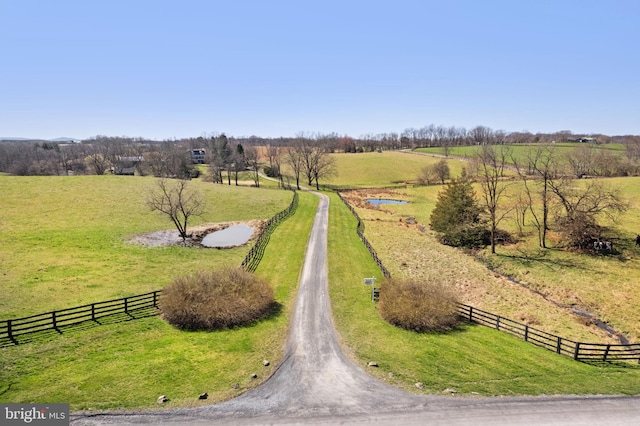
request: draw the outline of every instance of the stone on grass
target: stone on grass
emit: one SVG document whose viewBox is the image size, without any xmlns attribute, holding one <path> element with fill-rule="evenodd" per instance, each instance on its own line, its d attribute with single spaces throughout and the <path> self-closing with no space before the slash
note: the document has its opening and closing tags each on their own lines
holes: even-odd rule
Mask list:
<svg viewBox="0 0 640 426">
<path fill-rule="evenodd" d="M 208 393 L 205 392 L 205 393 L 199 395 L 199 399 L 202 400 L 206 400 L 208 397 Z"/>
<path fill-rule="evenodd" d="M 366 364 L 370 367 L 378 367 L 378 363 L 374 361 L 371 361 Z"/>
<path fill-rule="evenodd" d="M 157 398 L 157 402 L 158 404 L 162 404 L 167 402 L 170 400 L 164 395 L 162 395 Z"/>
</svg>

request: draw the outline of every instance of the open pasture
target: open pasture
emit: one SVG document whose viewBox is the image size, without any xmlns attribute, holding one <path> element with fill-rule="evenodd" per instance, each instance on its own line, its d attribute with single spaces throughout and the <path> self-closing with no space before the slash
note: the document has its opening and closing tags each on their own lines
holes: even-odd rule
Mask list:
<svg viewBox="0 0 640 426">
<path fill-rule="evenodd" d="M 184 332 L 171 327 L 156 315 L 135 319 L 124 316 L 65 330 L 48 338 L 44 337 L 25 344 L 0 348 L 0 402 L 46 401 L 70 403 L 72 410 L 145 407 L 157 407 L 156 399 L 160 394 L 169 397 L 166 408 L 203 405 L 233 397 L 255 386 L 271 374 L 281 356 L 309 231 L 314 219 L 317 197 L 301 193 L 297 213 L 282 223 L 273 234 L 256 273 L 273 285 L 280 308 L 274 315 L 251 326 L 213 332 Z M 76 192 L 87 191 L 86 197 L 110 201 L 110 206 L 80 205 L 95 219 L 104 223 L 82 223 L 86 233 L 99 232 L 108 241 L 96 252 L 91 244 L 73 249 L 92 259 L 108 254 L 110 262 L 124 262 L 123 258 L 106 249 L 112 245 L 114 250 L 128 246 L 122 241 L 130 235 L 166 227 L 163 218 L 155 218 L 136 204 L 139 196 L 151 179 L 106 177 L 83 178 L 89 181 L 72 183 Z M 147 262 L 139 278 L 138 287 L 130 286 L 119 291 L 136 294 L 145 282 L 151 288 L 161 288 L 175 273 L 186 273 L 194 268 L 214 268 L 223 262 L 238 266 L 249 247 L 230 250 L 214 250 L 178 247 L 147 249 L 140 247 L 134 251 L 124 251 L 129 257 L 144 252 L 141 262 Z M 204 217 L 202 221 L 225 221 L 272 216 L 291 202 L 291 192 L 230 187 L 194 182 L 220 209 Z M 144 216 L 124 223 L 122 230 L 110 218 L 125 219 L 109 192 L 120 190 L 122 208 Z M 55 280 L 47 280 L 40 288 L 52 287 L 51 294 L 59 294 L 55 302 L 65 307 L 76 304 L 65 299 L 63 291 L 54 291 L 60 284 Z M 52 185 L 46 177 L 43 181 L 22 186 L 23 192 L 35 194 Z M 78 299 L 102 300 L 115 290 L 104 287 Z M 92 264 L 87 266 L 108 279 L 108 267 L 100 268 Z M 50 211 L 47 217 L 60 219 L 58 225 L 64 229 L 73 227 Z M 210 399 L 200 401 L 197 396 L 205 391 Z M 9 227 L 6 214 L 3 218 L 3 232 Z M 21 311 L 18 300 L 13 298 L 17 311 Z M 41 309 L 53 309 L 43 301 Z M 30 298 L 38 300 L 32 288 Z M 263 360 L 270 360 L 270 366 L 263 366 Z M 52 233 L 54 225 L 44 226 Z M 82 279 L 89 279 L 95 275 L 83 275 Z M 24 309 L 31 309 L 23 300 Z M 67 240 L 60 239 L 60 247 Z M 257 379 L 250 378 L 255 372 Z"/>
<path fill-rule="evenodd" d="M 0 280 L 3 296 L 0 300 L 0 319 L 11 318 L 157 290 L 167 285 L 175 274 L 182 274 L 204 267 L 210 268 L 227 263 L 239 266 L 249 247 L 221 250 L 176 246 L 152 248 L 127 242 L 134 236 L 153 231 L 176 230 L 167 216 L 149 210 L 145 203 L 146 195 L 154 186 L 154 178 L 114 176 L 39 177 L 20 177 L 0 176 L 0 187 L 3 197 L 0 213 L 0 258 L 2 273 Z M 189 185 L 203 194 L 207 202 L 206 214 L 195 219 L 189 225 L 228 221 L 267 219 L 287 207 L 291 200 L 291 192 L 212 184 L 194 179 Z"/>
<path fill-rule="evenodd" d="M 608 324 L 633 342 L 640 341 L 640 326 L 637 320 L 637 308 L 640 304 L 640 297 L 635 289 L 640 275 L 640 248 L 633 243 L 636 235 L 640 230 L 640 178 L 615 178 L 604 181 L 621 191 L 622 196 L 630 202 L 630 209 L 613 223 L 609 223 L 616 253 L 609 255 L 570 252 L 557 247 L 557 234 L 550 232 L 547 250 L 538 248 L 535 228 L 529 223 L 520 235 L 513 219 L 508 217 L 501 222 L 500 227 L 514 233 L 517 243 L 498 246 L 496 255 L 491 255 L 488 249 L 476 252 L 475 257 L 453 248 L 440 245 L 429 228 L 429 218 L 442 186 L 410 187 L 372 191 L 364 190 L 353 192 L 350 198 L 365 223 L 365 233 L 392 274 L 416 276 L 425 278 L 446 276 L 458 289 L 463 302 L 566 337 L 582 341 L 619 343 L 615 337 L 595 326 L 595 321 L 572 313 L 571 309 L 589 313 Z M 407 200 L 409 204 L 374 207 L 362 200 L 371 196 Z M 522 188 L 516 183 L 508 188 L 508 194 L 515 195 Z M 513 199 L 505 198 L 504 202 L 507 207 Z M 490 271 L 486 265 L 495 270 L 499 275 Z"/>
<path fill-rule="evenodd" d="M 344 153 L 331 155 L 336 164 L 337 174 L 320 184 L 334 188 L 365 188 L 395 186 L 401 186 L 415 182 L 422 168 L 435 163 L 441 159 L 420 155 L 416 155 L 395 151 L 384 151 L 380 153 Z M 453 175 L 459 175 L 465 162 L 452 159 L 449 164 Z"/>
<path fill-rule="evenodd" d="M 331 198 L 329 234 L 329 265 L 330 293 L 336 327 L 354 359 L 371 374 L 382 380 L 411 392 L 447 395 L 452 388 L 458 395 L 508 395 L 613 394 L 640 394 L 640 367 L 629 363 L 592 365 L 574 361 L 495 330 L 475 325 L 464 325 L 448 333 L 417 333 L 397 328 L 383 321 L 370 297 L 370 287 L 364 285 L 363 277 L 382 278 L 381 273 L 355 233 L 356 220 L 338 197 Z M 361 216 L 367 216 L 365 234 L 393 275 L 409 273 L 422 274 L 425 278 L 451 280 L 464 277 L 468 285 L 475 287 L 478 294 L 490 287 L 484 281 L 497 280 L 492 286 L 509 286 L 507 282 L 498 280 L 483 267 L 464 254 L 449 247 L 432 247 L 433 242 L 425 237 L 418 228 L 412 229 L 396 217 L 383 216 L 375 217 L 359 209 Z M 491 293 L 485 303 L 495 309 L 510 304 L 517 308 L 519 303 L 528 304 L 527 300 L 517 300 L 524 295 L 513 286 L 509 300 L 499 301 L 507 293 Z M 376 361 L 378 368 L 367 367 L 368 361 Z M 420 238 L 412 242 L 411 233 Z M 545 309 L 542 302 L 537 302 L 541 310 Z M 580 325 L 576 322 L 574 328 L 579 329 Z M 420 240 L 419 246 L 411 244 Z"/>
<path fill-rule="evenodd" d="M 564 142 L 551 144 L 559 158 L 563 158 L 570 154 L 576 149 L 593 148 L 595 152 L 604 152 L 611 155 L 620 156 L 626 155 L 626 147 L 622 144 L 589 144 Z M 511 155 L 520 162 L 524 161 L 531 150 L 536 148 L 541 145 L 533 144 L 514 144 L 507 147 L 511 150 Z M 480 146 L 454 146 L 449 149 L 448 158 L 455 159 L 456 157 L 465 158 L 469 158 L 475 155 Z M 441 156 L 445 156 L 445 150 L 441 147 L 433 147 L 429 148 L 416 148 L 415 151 L 422 153 Z"/>
</svg>

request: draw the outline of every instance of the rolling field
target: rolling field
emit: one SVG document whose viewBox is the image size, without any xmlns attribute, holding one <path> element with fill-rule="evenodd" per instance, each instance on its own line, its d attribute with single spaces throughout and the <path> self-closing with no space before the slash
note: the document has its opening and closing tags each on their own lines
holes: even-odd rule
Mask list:
<svg viewBox="0 0 640 426">
<path fill-rule="evenodd" d="M 274 234 L 256 273 L 273 284 L 280 312 L 252 326 L 215 332 L 183 332 L 173 328 L 154 315 L 136 319 L 124 318 L 71 330 L 22 345 L 0 348 L 0 402 L 46 401 L 70 403 L 73 410 L 144 407 L 154 407 L 157 396 L 166 395 L 170 400 L 166 407 L 190 406 L 209 403 L 229 398 L 257 385 L 271 373 L 281 355 L 308 235 L 315 213 L 317 197 L 301 193 L 299 206 L 295 215 L 282 223 Z M 127 258 L 114 255 L 115 250 L 127 245 L 121 241 L 131 234 L 166 227 L 166 223 L 137 208 L 139 195 L 149 181 L 108 177 L 83 177 L 74 183 L 78 199 L 87 199 L 85 213 L 91 213 L 95 219 L 76 226 L 89 228 L 81 236 L 100 231 L 108 241 L 97 252 L 91 243 L 76 249 L 91 258 L 108 255 L 113 270 Z M 211 250 L 176 247 L 163 249 L 137 249 L 126 253 L 129 257 L 145 251 L 144 262 L 164 264 L 146 267 L 138 280 L 155 289 L 160 288 L 176 273 L 194 268 L 212 268 L 221 263 L 239 264 L 250 247 L 228 250 Z M 292 198 L 289 191 L 258 190 L 206 184 L 207 197 L 222 207 L 201 220 L 207 221 L 267 218 L 286 207 Z M 52 186 L 51 180 L 59 179 L 69 186 L 65 178 L 37 178 L 41 182 L 23 182 L 24 189 L 15 193 L 38 192 Z M 89 198 L 118 189 L 120 203 L 115 203 L 115 195 L 106 198 L 112 205 L 92 208 Z M 124 219 L 118 205 L 129 214 L 136 212 L 142 216 L 121 229 L 109 220 L 113 216 Z M 73 228 L 65 215 L 56 216 L 55 212 L 63 210 L 50 207 L 46 216 L 50 220 L 59 220 L 59 226 Z M 40 292 L 52 286 L 51 294 L 58 293 L 59 282 L 40 280 Z M 91 294 L 100 300 L 113 294 L 114 289 L 105 286 Z M 66 307 L 85 299 L 68 302 L 61 293 L 55 302 Z M 120 291 L 136 294 L 144 286 L 139 284 Z M 199 402 L 198 394 L 209 392 L 209 400 Z M 72 242 L 59 237 L 58 244 L 74 246 Z M 3 219 L 3 233 L 9 223 L 6 214 Z M 14 298 L 14 311 L 22 310 Z M 43 227 L 53 233 L 53 223 Z M 272 363 L 267 367 L 262 365 L 265 359 Z M 57 255 L 62 256 L 65 252 L 61 247 Z M 26 297 L 37 298 L 33 289 L 31 295 Z M 42 307 L 50 309 L 43 300 Z M 255 372 L 257 379 L 250 378 Z"/>
<path fill-rule="evenodd" d="M 72 409 L 153 408 L 159 395 L 170 397 L 167 407 L 194 406 L 230 398 L 260 383 L 278 366 L 317 198 L 302 192 L 297 213 L 276 228 L 257 273 L 274 285 L 281 312 L 250 327 L 210 333 L 177 331 L 155 316 L 121 320 L 66 332 L 22 345 L 0 348 L 0 402 L 70 402 Z M 209 250 L 190 247 L 147 248 L 127 243 L 132 236 L 173 227 L 167 218 L 147 210 L 143 195 L 152 186 L 153 178 L 103 176 L 18 178 L 0 175 L 0 188 L 4 195 L 0 211 L 1 319 L 14 317 L 160 289 L 175 275 L 228 263 L 239 265 L 250 247 L 227 250 Z M 330 194 L 329 255 L 330 296 L 336 324 L 348 355 L 365 368 L 367 361 L 376 361 L 380 368 L 367 370 L 381 379 L 412 392 L 437 393 L 452 387 L 461 395 L 640 394 L 640 368 L 632 364 L 589 365 L 570 360 L 482 326 L 466 326 L 447 334 L 419 334 L 392 327 L 380 318 L 362 278 L 382 275 L 355 233 L 356 221 L 337 196 Z M 585 341 L 612 341 L 612 337 L 526 289 L 490 272 L 483 264 L 458 250 L 437 244 L 427 226 L 440 186 L 416 187 L 399 183 L 414 180 L 421 168 L 440 159 L 404 153 L 365 154 L 333 154 L 340 171 L 329 185 L 362 188 L 389 187 L 375 196 L 409 200 L 409 204 L 375 209 L 364 205 L 355 206 L 366 223 L 366 235 L 392 274 L 444 278 L 459 289 L 462 301 L 560 335 Z M 552 249 L 542 255 L 527 238 L 515 245 L 499 249 L 496 256 L 480 253 L 487 263 L 563 303 L 579 303 L 635 340 L 639 338 L 634 307 L 640 306 L 634 287 L 640 274 L 640 250 L 622 244 L 623 256 L 614 258 L 575 257 Z M 196 179 L 192 184 L 204 192 L 211 208 L 193 224 L 268 218 L 286 207 L 291 199 L 291 192 L 211 184 Z M 628 178 L 610 180 L 633 201 L 632 209 L 618 221 L 626 239 L 640 230 L 640 180 Z M 452 174 L 456 177 L 463 163 L 451 160 Z M 208 391 L 210 400 L 198 402 L 197 395 Z M 262 366 L 263 359 L 272 361 L 269 367 Z"/>
<path fill-rule="evenodd" d="M 482 326 L 466 325 L 447 333 L 416 333 L 391 326 L 378 315 L 375 303 L 370 302 L 370 288 L 363 283 L 363 278 L 374 276 L 381 279 L 381 273 L 355 233 L 356 221 L 336 195 L 331 197 L 329 233 L 329 271 L 331 300 L 336 326 L 353 359 L 369 372 L 382 380 L 411 392 L 441 394 L 447 389 L 454 389 L 457 395 L 493 395 L 640 394 L 640 369 L 637 365 L 624 363 L 595 366 L 578 362 L 531 345 L 506 334 Z M 402 264 L 403 260 L 411 257 L 412 251 L 406 257 L 398 249 L 389 257 L 383 243 L 394 243 L 389 238 L 376 235 L 379 230 L 368 231 L 372 222 L 367 222 L 366 234 L 394 275 L 406 268 L 421 269 L 425 274 L 450 276 L 452 267 L 457 264 L 457 275 L 466 275 L 470 285 L 475 285 L 485 271 L 472 264 L 473 262 L 454 250 L 444 250 L 442 254 L 433 254 L 432 263 L 424 265 Z M 388 234 L 395 234 L 393 221 L 380 222 L 381 226 L 390 230 Z M 366 367 L 369 361 L 377 362 L 378 368 Z M 423 246 L 412 248 L 416 251 L 428 250 Z M 421 389 L 415 386 L 421 382 Z"/>
<path fill-rule="evenodd" d="M 248 250 L 244 247 L 225 250 L 210 250 L 198 248 L 170 247 L 150 248 L 126 242 L 133 236 L 157 230 L 176 230 L 167 216 L 149 210 L 145 203 L 146 193 L 153 188 L 154 179 L 121 176 L 29 177 L 0 176 L 0 187 L 3 197 L 0 213 L 0 263 L 2 270 L 0 281 L 4 293 L 0 301 L 0 319 L 10 318 L 138 294 L 159 289 L 168 284 L 174 274 L 181 274 L 204 266 L 211 267 L 225 263 L 239 265 Z M 206 214 L 189 224 L 257 219 L 267 219 L 287 207 L 291 200 L 291 192 L 212 184 L 196 180 L 189 184 L 203 193 L 207 203 Z"/>
<path fill-rule="evenodd" d="M 334 188 L 367 188 L 385 186 L 401 186 L 416 180 L 422 168 L 435 163 L 440 160 L 429 156 L 415 155 L 394 151 L 384 151 L 380 153 L 332 154 L 332 157 L 335 161 L 338 172 L 336 176 L 332 177 L 322 184 Z M 452 175 L 460 174 L 464 161 L 451 160 L 450 165 Z"/>
<path fill-rule="evenodd" d="M 616 155 L 625 155 L 626 149 L 624 145 L 620 144 L 608 144 L 596 145 L 576 143 L 555 143 L 552 145 L 559 157 L 563 157 L 570 153 L 577 148 L 582 148 L 591 147 L 597 152 L 602 151 Z M 471 157 L 478 151 L 478 146 L 457 146 L 451 148 L 449 154 L 450 158 L 461 157 L 466 158 Z M 525 159 L 528 152 L 538 145 L 532 144 L 508 145 L 512 151 L 513 157 L 521 161 Z M 435 147 L 431 148 L 418 148 L 414 150 L 417 152 L 436 155 L 445 155 L 444 149 L 440 147 Z"/>
</svg>

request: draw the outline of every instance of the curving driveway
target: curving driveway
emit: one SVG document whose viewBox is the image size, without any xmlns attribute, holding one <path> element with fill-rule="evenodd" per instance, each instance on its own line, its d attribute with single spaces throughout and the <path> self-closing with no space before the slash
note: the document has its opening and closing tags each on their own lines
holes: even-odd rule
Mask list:
<svg viewBox="0 0 640 426">
<path fill-rule="evenodd" d="M 640 397 L 546 397 L 524 398 L 473 398 L 413 395 L 389 386 L 370 376 L 344 356 L 340 348 L 332 321 L 328 289 L 327 262 L 328 196 L 316 193 L 320 200 L 308 246 L 284 359 L 274 374 L 262 385 L 230 401 L 201 408 L 145 413 L 71 415 L 72 424 L 212 424 L 220 425 L 307 424 L 416 425 L 543 425 L 615 425 L 640 424 Z"/>
</svg>

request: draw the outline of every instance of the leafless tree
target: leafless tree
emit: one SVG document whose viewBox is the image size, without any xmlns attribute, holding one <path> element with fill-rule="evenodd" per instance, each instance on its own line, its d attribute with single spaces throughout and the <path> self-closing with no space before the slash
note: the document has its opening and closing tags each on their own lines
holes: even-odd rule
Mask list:
<svg viewBox="0 0 640 426">
<path fill-rule="evenodd" d="M 609 188 L 601 181 L 595 179 L 587 180 L 582 186 L 576 185 L 575 179 L 565 177 L 549 182 L 549 188 L 557 197 L 563 210 L 558 216 L 558 222 L 561 226 L 561 233 L 565 235 L 567 245 L 580 248 L 586 248 L 592 239 L 599 238 L 600 227 L 597 220 L 602 216 L 607 216 L 611 221 L 615 220 L 616 215 L 624 212 L 629 208 L 629 204 L 621 196 L 619 190 Z"/>
<path fill-rule="evenodd" d="M 552 193 L 550 192 L 549 188 L 553 181 L 561 177 L 560 170 L 557 161 L 557 157 L 554 144 L 543 144 L 529 150 L 523 161 L 516 158 L 512 158 L 524 187 L 529 209 L 532 215 L 534 223 L 538 231 L 539 244 L 541 248 L 546 248 L 546 239 L 547 233 L 550 228 L 549 217 Z M 542 211 L 540 212 L 534 207 L 540 203 Z"/>
<path fill-rule="evenodd" d="M 498 225 L 505 216 L 509 213 L 510 209 L 499 210 L 506 189 L 510 184 L 503 180 L 505 166 L 511 153 L 510 147 L 505 146 L 487 145 L 483 145 L 477 150 L 476 157 L 478 164 L 478 180 L 481 186 L 484 204 L 489 215 L 490 234 L 491 244 L 491 253 L 495 253 L 496 237 L 496 233 Z"/>
<path fill-rule="evenodd" d="M 299 191 L 300 187 L 300 176 L 302 169 L 302 157 L 300 152 L 297 148 L 297 143 L 293 146 L 288 147 L 285 151 L 284 158 L 284 162 L 290 167 L 293 172 L 296 183 L 296 187 Z"/>
<path fill-rule="evenodd" d="M 254 146 L 247 146 L 244 150 L 244 155 L 247 166 L 252 170 L 252 174 L 255 186 L 258 187 L 260 186 L 259 173 L 259 156 L 257 148 Z"/>
<path fill-rule="evenodd" d="M 569 165 L 570 166 L 575 177 L 579 178 L 585 175 L 594 174 L 594 169 L 595 147 L 591 144 L 584 144 L 586 145 L 581 145 L 572 150 L 567 153 L 566 160 Z"/>
<path fill-rule="evenodd" d="M 157 211 L 168 216 L 176 227 L 184 243 L 189 236 L 187 232 L 187 226 L 189 219 L 193 216 L 199 216 L 203 214 L 205 203 L 200 193 L 191 190 L 188 186 L 188 181 L 184 179 L 170 181 L 163 178 L 157 180 L 155 188 L 149 194 L 146 202 L 151 211 Z"/>
</svg>

